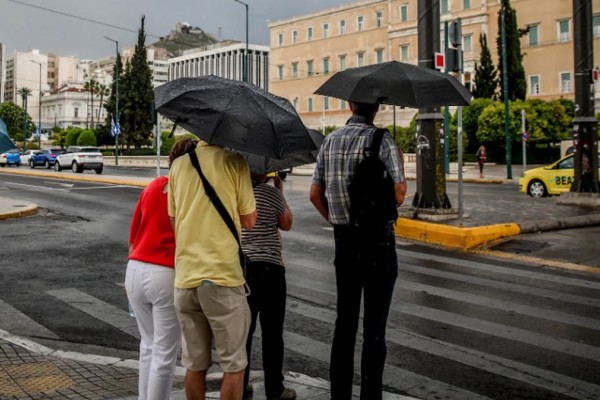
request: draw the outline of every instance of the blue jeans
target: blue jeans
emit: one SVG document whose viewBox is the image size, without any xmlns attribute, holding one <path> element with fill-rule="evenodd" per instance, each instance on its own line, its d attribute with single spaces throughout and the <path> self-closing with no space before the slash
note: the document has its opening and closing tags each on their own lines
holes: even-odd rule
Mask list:
<svg viewBox="0 0 600 400">
<path fill-rule="evenodd" d="M 358 227 L 344 226 L 334 226 L 335 248 L 335 263 L 337 291 L 337 312 L 331 356 L 330 375 L 332 400 L 350 400 L 352 396 L 352 388 L 354 373 L 354 353 L 362 294 L 364 294 L 363 344 L 361 363 L 361 400 L 382 400 L 382 380 L 387 350 L 385 339 L 387 322 L 394 286 L 398 271 L 393 227 L 389 226 L 376 231 L 365 232 Z"/>
</svg>

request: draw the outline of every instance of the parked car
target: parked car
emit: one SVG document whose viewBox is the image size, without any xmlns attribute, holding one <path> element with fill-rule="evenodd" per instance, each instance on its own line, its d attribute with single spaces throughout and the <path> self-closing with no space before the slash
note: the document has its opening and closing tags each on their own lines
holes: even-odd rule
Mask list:
<svg viewBox="0 0 600 400">
<path fill-rule="evenodd" d="M 1 154 L 0 155 L 0 167 L 2 167 L 14 165 L 18 167 L 19 167 L 21 163 L 20 158 L 20 154 L 19 150 L 15 149 L 13 149 Z"/>
<path fill-rule="evenodd" d="M 542 167 L 532 169 L 524 172 L 519 180 L 519 186 L 520 192 L 526 193 L 533 197 L 545 197 L 549 195 L 558 195 L 563 192 L 568 192 L 574 179 L 574 154 L 570 154 L 552 164 Z"/>
<path fill-rule="evenodd" d="M 43 166 L 48 169 L 55 165 L 55 161 L 58 155 L 64 153 L 64 150 L 60 149 L 48 149 L 44 150 L 39 150 L 30 155 L 28 163 L 31 169 L 37 166 Z"/>
<path fill-rule="evenodd" d="M 26 165 L 28 165 L 30 159 L 33 154 L 37 154 L 41 152 L 41 150 L 33 149 L 35 150 L 26 150 L 20 157 L 21 164 Z"/>
<path fill-rule="evenodd" d="M 64 168 L 70 168 L 73 173 L 81 173 L 85 170 L 94 170 L 97 174 L 101 174 L 103 171 L 103 157 L 98 147 L 84 146 L 70 146 L 65 153 L 59 155 L 56 159 L 54 164 L 54 168 L 56 171 L 60 171 Z"/>
</svg>

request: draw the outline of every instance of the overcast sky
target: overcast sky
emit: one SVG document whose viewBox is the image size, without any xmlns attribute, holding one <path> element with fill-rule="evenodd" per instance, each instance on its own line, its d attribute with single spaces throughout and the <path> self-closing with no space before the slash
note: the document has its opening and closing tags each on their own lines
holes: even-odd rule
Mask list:
<svg viewBox="0 0 600 400">
<path fill-rule="evenodd" d="M 37 48 L 43 53 L 53 53 L 65 56 L 72 55 L 85 59 L 96 59 L 114 54 L 115 45 L 102 37 L 107 36 L 119 41 L 120 48 L 135 45 L 142 13 L 146 16 L 145 27 L 147 38 L 146 45 L 156 41 L 158 36 L 164 36 L 174 29 L 177 21 L 185 22 L 201 28 L 218 39 L 231 39 L 245 41 L 245 7 L 233 0 L 28 0 L 0 0 L 0 42 L 7 46 L 7 58 L 15 51 L 25 52 Z M 249 6 L 249 40 L 251 44 L 269 45 L 267 22 L 305 14 L 355 2 L 352 0 L 244 0 Z M 63 15 L 68 14 L 78 18 Z"/>
</svg>

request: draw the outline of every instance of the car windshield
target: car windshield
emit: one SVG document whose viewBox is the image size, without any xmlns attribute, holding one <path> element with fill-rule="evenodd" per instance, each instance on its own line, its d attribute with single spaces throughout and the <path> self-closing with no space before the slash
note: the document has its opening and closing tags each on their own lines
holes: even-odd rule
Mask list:
<svg viewBox="0 0 600 400">
<path fill-rule="evenodd" d="M 79 150 L 81 151 L 79 152 L 90 153 L 96 153 L 100 151 L 98 148 L 83 148 Z"/>
</svg>

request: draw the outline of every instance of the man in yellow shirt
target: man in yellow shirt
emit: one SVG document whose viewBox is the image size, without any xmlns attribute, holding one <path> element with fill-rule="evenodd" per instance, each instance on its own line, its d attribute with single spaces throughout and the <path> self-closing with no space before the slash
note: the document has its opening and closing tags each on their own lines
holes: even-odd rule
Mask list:
<svg viewBox="0 0 600 400">
<path fill-rule="evenodd" d="M 213 337 L 224 375 L 221 390 L 221 400 L 238 400 L 242 399 L 244 371 L 247 365 L 245 346 L 250 322 L 250 312 L 246 299 L 245 281 L 240 264 L 237 241 L 208 197 L 197 172 L 191 162 L 190 157 L 186 155 L 176 160 L 172 165 L 169 176 L 169 214 L 176 238 L 175 271 L 175 305 L 183 334 L 182 361 L 187 370 L 185 387 L 187 399 L 205 399 L 206 372 L 212 363 L 211 346 Z M 241 155 L 200 141 L 195 151 L 204 174 L 232 218 L 241 238 L 241 227 L 251 230 L 256 221 L 256 206 L 248 167 Z"/>
</svg>

